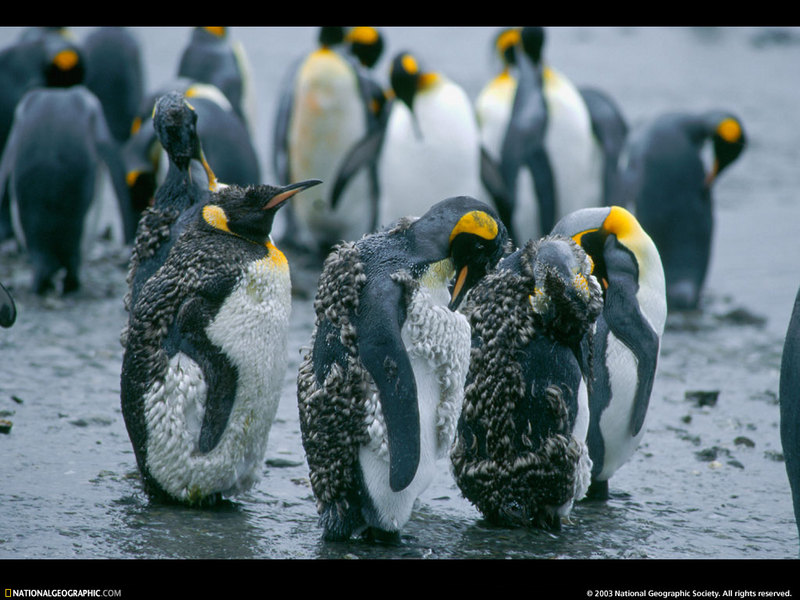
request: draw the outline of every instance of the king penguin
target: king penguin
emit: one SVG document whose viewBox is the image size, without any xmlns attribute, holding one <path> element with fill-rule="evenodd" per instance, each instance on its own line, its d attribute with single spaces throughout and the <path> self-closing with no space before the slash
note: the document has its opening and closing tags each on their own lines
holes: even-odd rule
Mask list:
<svg viewBox="0 0 800 600">
<path fill-rule="evenodd" d="M 36 88 L 20 99 L 0 166 L 0 189 L 8 188 L 11 217 L 16 238 L 29 255 L 34 268 L 33 289 L 37 294 L 44 294 L 56 288 L 54 278 L 63 268 L 66 272 L 63 282 L 63 293 L 75 292 L 80 286 L 80 269 L 85 254 L 99 234 L 97 224 L 104 199 L 97 194 L 102 173 L 108 171 L 118 203 L 118 219 L 125 231 L 133 232 L 134 226 L 122 160 L 97 98 L 84 86 L 77 85 L 65 88 Z"/>
<path fill-rule="evenodd" d="M 339 241 L 356 239 L 376 229 L 376 188 L 374 172 L 368 171 L 357 174 L 350 189 L 333 202 L 330 183 L 335 180 L 345 158 L 357 142 L 365 138 L 376 125 L 380 108 L 375 102 L 375 84 L 368 72 L 346 48 L 351 39 L 345 27 L 320 27 L 318 35 L 318 47 L 289 69 L 283 82 L 274 124 L 273 151 L 273 167 L 280 181 L 317 177 L 327 183 L 293 203 L 287 215 L 291 218 L 290 234 L 293 244 L 323 257 Z"/>
<path fill-rule="evenodd" d="M 800 535 L 800 291 L 798 291 L 787 330 L 782 353 L 779 387 L 780 419 L 780 434 L 786 469 L 792 495 L 795 519 Z"/>
<path fill-rule="evenodd" d="M 500 262 L 497 268 L 475 286 L 462 310 L 469 318 L 472 331 L 472 348 L 463 409 L 458 425 L 456 442 L 451 454 L 455 479 L 465 497 L 473 503 L 490 523 L 502 526 L 537 527 L 560 531 L 562 519 L 568 517 L 575 501 L 582 499 L 590 485 L 592 463 L 586 445 L 589 416 L 587 386 L 588 374 L 582 346 L 603 306 L 602 293 L 586 253 L 570 238 L 553 234 L 538 241 L 533 240 Z"/>
<path fill-rule="evenodd" d="M 553 233 L 572 237 L 592 259 L 594 266 L 593 272 L 603 288 L 603 310 L 597 320 L 594 334 L 587 344 L 586 356 L 591 356 L 590 415 L 588 442 L 590 456 L 593 462 L 592 483 L 586 498 L 601 500 L 608 498 L 608 480 L 632 455 L 644 435 L 647 412 L 656 372 L 662 336 L 667 314 L 664 273 L 658 251 L 653 241 L 631 213 L 621 206 L 582 209 L 564 217 L 553 229 Z"/>
<path fill-rule="evenodd" d="M 585 101 L 573 83 L 559 71 L 547 64 L 543 57 L 545 30 L 540 27 L 524 27 L 519 34 L 519 40 L 513 47 L 513 58 L 517 81 L 507 128 L 500 147 L 499 166 L 508 200 L 513 238 L 518 245 L 537 238 L 548 233 L 559 218 L 579 208 L 598 206 L 603 204 L 603 150 L 593 131 L 591 117 Z"/>
<path fill-rule="evenodd" d="M 251 71 L 248 57 L 243 45 L 231 39 L 229 27 L 194 27 L 190 40 L 183 52 L 180 59 L 177 76 L 214 85 L 228 98 L 236 112 L 251 134 L 256 124 Z"/>
<path fill-rule="evenodd" d="M 713 230 L 713 208 L 712 187 L 720 173 L 738 158 L 747 143 L 741 120 L 727 111 L 714 110 L 695 114 L 671 113 L 660 115 L 632 131 L 620 158 L 621 203 L 632 210 L 655 243 L 662 258 L 667 284 L 667 298 L 671 310 L 693 310 L 698 308 L 711 257 Z"/>
<path fill-rule="evenodd" d="M 204 506 L 247 489 L 259 480 L 269 432 L 277 408 L 287 366 L 287 342 L 291 303 L 289 266 L 284 255 L 271 243 L 270 232 L 276 211 L 293 195 L 319 182 L 309 181 L 287 186 L 229 186 L 214 193 L 179 238 L 165 263 L 145 284 L 131 312 L 131 321 L 121 369 L 121 407 L 146 491 L 154 499 Z"/>
<path fill-rule="evenodd" d="M 12 326 L 16 320 L 17 313 L 16 304 L 13 297 L 9 291 L 0 282 L 0 327 L 8 328 Z"/>
<path fill-rule="evenodd" d="M 141 216 L 130 259 L 128 275 L 129 293 L 125 303 L 128 308 L 133 306 L 144 283 L 162 265 L 187 222 L 192 220 L 211 192 L 219 188 L 216 176 L 205 158 L 197 132 L 197 114 L 182 92 L 173 91 L 159 98 L 155 105 L 152 121 L 156 134 L 169 159 L 169 166 L 165 180 L 157 189 L 153 206 L 146 209 Z"/>
<path fill-rule="evenodd" d="M 298 399 L 301 433 L 325 540 L 345 540 L 358 533 L 382 541 L 398 542 L 401 530 L 409 519 L 415 499 L 428 487 L 436 471 L 436 460 L 448 456 L 463 398 L 463 386 L 469 362 L 470 326 L 463 315 L 455 311 L 467 292 L 500 258 L 508 241 L 505 228 L 489 205 L 468 197 L 452 197 L 435 204 L 422 217 L 404 218 L 389 228 L 337 246 L 326 259 L 315 301 L 316 320 L 311 349 L 305 354 L 298 375 Z"/>
</svg>

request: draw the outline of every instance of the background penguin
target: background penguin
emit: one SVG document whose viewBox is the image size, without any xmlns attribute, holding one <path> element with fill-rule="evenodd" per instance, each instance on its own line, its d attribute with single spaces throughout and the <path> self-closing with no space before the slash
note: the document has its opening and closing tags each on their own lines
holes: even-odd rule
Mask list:
<svg viewBox="0 0 800 600">
<path fill-rule="evenodd" d="M 273 165 L 280 182 L 317 176 L 327 183 L 293 203 L 287 215 L 291 220 L 287 228 L 293 244 L 324 256 L 331 247 L 340 241 L 357 239 L 376 228 L 376 195 L 373 172 L 358 173 L 351 188 L 334 202 L 331 195 L 331 186 L 348 152 L 376 126 L 379 115 L 372 111 L 382 109 L 375 101 L 375 83 L 369 74 L 347 50 L 344 44 L 350 41 L 344 27 L 321 27 L 318 36 L 319 47 L 290 68 L 282 85 L 274 126 Z"/>
<path fill-rule="evenodd" d="M 631 132 L 620 160 L 621 196 L 618 203 L 630 208 L 656 244 L 662 259 L 667 283 L 667 299 L 671 310 L 692 310 L 698 307 L 710 260 L 713 225 L 712 185 L 718 175 L 739 156 L 747 142 L 741 121 L 730 113 L 715 110 L 698 114 L 670 113 L 659 116 Z M 713 151 L 712 164 L 705 165 L 708 150 Z"/>
<path fill-rule="evenodd" d="M 223 94 L 215 86 L 186 80 L 178 80 L 165 86 L 143 102 L 134 123 L 134 134 L 126 143 L 123 150 L 134 209 L 139 214 L 154 202 L 154 193 L 164 180 L 169 163 L 152 123 L 152 115 L 156 100 L 170 92 L 182 92 L 197 115 L 196 134 L 199 139 L 208 164 L 213 165 L 213 170 L 219 181 L 240 186 L 255 185 L 261 183 L 261 172 L 257 152 L 247 129 Z"/>
<path fill-rule="evenodd" d="M 653 242 L 631 213 L 621 206 L 582 209 L 565 217 L 553 228 L 553 233 L 573 237 L 593 260 L 595 277 L 602 283 L 604 301 L 603 310 L 597 321 L 593 339 L 586 342 L 592 347 L 585 354 L 591 356 L 590 417 L 588 444 L 593 465 L 592 485 L 586 497 L 605 500 L 608 496 L 608 480 L 632 455 L 644 435 L 646 415 L 656 371 L 662 336 L 667 314 L 664 274 L 658 252 Z"/>
<path fill-rule="evenodd" d="M 251 71 L 246 52 L 241 43 L 231 41 L 228 27 L 195 27 L 192 33 L 191 38 L 180 59 L 177 76 L 214 85 L 227 97 L 242 121 L 252 134 L 255 126 L 255 109 L 253 95 Z"/>
<path fill-rule="evenodd" d="M 204 156 L 202 146 L 197 134 L 197 113 L 181 92 L 173 91 L 159 98 L 155 105 L 152 122 L 157 136 L 169 159 L 169 166 L 166 178 L 156 192 L 154 204 L 142 214 L 131 254 L 128 277 L 129 296 L 126 300 L 126 307 L 133 307 L 143 285 L 165 261 L 173 245 L 188 222 L 194 219 L 210 192 L 217 189 L 217 179 Z"/>
<path fill-rule="evenodd" d="M 156 500 L 171 500 L 196 505 L 207 504 L 249 488 L 259 479 L 269 431 L 277 408 L 287 365 L 287 341 L 291 304 L 289 267 L 284 255 L 271 243 L 270 232 L 275 213 L 289 197 L 319 182 L 311 181 L 279 188 L 271 186 L 227 187 L 212 195 L 200 214 L 186 229 L 162 267 L 146 283 L 131 313 L 131 322 L 121 370 L 121 406 L 146 491 Z"/>
<path fill-rule="evenodd" d="M 779 395 L 780 405 L 780 433 L 787 474 L 791 489 L 796 523 L 800 535 L 800 291 L 798 291 L 791 316 L 784 343 L 781 364 Z"/>
<path fill-rule="evenodd" d="M 562 74 L 545 64 L 542 54 L 545 37 L 544 28 L 526 27 L 520 31 L 520 40 L 514 47 L 514 64 L 518 80 L 511 113 L 500 151 L 500 169 L 507 192 L 513 236 L 519 245 L 530 239 L 536 239 L 549 232 L 557 219 L 579 208 L 602 205 L 603 199 L 603 151 L 593 132 L 591 117 L 584 100 L 573 84 Z"/>
<path fill-rule="evenodd" d="M 455 480 L 465 495 L 491 523 L 503 526 L 530 526 L 559 531 L 562 519 L 570 514 L 574 501 L 581 499 L 590 485 L 591 463 L 586 445 L 589 411 L 582 340 L 589 335 L 602 306 L 602 291 L 591 271 L 591 260 L 571 239 L 561 236 L 549 236 L 538 241 L 529 241 L 523 248 L 501 261 L 497 268 L 476 285 L 463 309 L 472 326 L 472 348 L 463 409 L 459 420 L 457 439 L 451 455 Z"/>
<path fill-rule="evenodd" d="M 394 541 L 411 514 L 412 505 L 434 476 L 436 459 L 447 456 L 461 405 L 469 357 L 469 326 L 464 315 L 454 312 L 468 290 L 499 260 L 508 239 L 505 229 L 490 206 L 468 197 L 455 197 L 439 202 L 420 218 L 402 219 L 395 227 L 338 245 L 326 259 L 315 303 L 317 319 L 311 349 L 305 356 L 298 373 L 298 399 L 302 439 L 310 470 L 310 478 L 326 540 L 343 540 L 360 533 Z M 452 292 L 448 289 L 454 273 L 458 274 Z"/>
<path fill-rule="evenodd" d="M 15 235 L 30 256 L 34 269 L 33 290 L 40 295 L 56 287 L 52 278 L 62 269 L 66 270 L 63 286 L 64 294 L 79 289 L 82 257 L 98 233 L 96 225 L 104 208 L 104 198 L 97 198 L 98 182 L 105 167 L 113 185 L 118 203 L 118 217 L 125 232 L 131 232 L 134 227 L 122 161 L 97 98 L 83 86 L 74 86 L 65 89 L 43 88 L 31 91 L 20 101 L 0 168 L 0 190 L 8 184 Z"/>
<path fill-rule="evenodd" d="M 25 30 L 18 41 L 0 52 L 0 153 L 5 146 L 13 123 L 15 110 L 20 100 L 27 92 L 39 87 L 63 87 L 82 83 L 85 73 L 85 62 L 82 51 L 64 28 L 31 28 Z M 10 213 L 10 202 L 7 189 L 0 189 L 0 241 L 14 236 Z"/>
<path fill-rule="evenodd" d="M 145 83 L 140 44 L 136 36 L 125 27 L 100 27 L 89 33 L 84 40 L 82 45 L 86 60 L 86 75 L 85 84 L 100 100 L 111 132 L 118 143 L 123 144 L 130 136 L 134 119 L 144 97 Z"/>
<path fill-rule="evenodd" d="M 15 301 L 9 291 L 0 283 L 0 326 L 7 328 L 11 327 L 15 322 L 17 313 Z"/>
</svg>

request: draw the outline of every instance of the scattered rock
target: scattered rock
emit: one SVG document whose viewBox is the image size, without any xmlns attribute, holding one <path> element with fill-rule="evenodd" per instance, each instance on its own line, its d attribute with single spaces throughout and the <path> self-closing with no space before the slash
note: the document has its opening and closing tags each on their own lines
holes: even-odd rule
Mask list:
<svg viewBox="0 0 800 600">
<path fill-rule="evenodd" d="M 705 462 L 717 461 L 720 456 L 729 456 L 730 452 L 728 449 L 718 446 L 714 446 L 696 452 L 695 454 L 698 459 Z"/>
<path fill-rule="evenodd" d="M 777 462 L 784 462 L 785 458 L 782 452 L 772 450 L 764 451 L 764 456 L 768 459 Z"/>
<path fill-rule="evenodd" d="M 719 394 L 719 390 L 703 391 L 698 390 L 696 391 L 685 391 L 685 399 L 695 402 L 699 406 L 715 406 L 717 402 Z"/>
<path fill-rule="evenodd" d="M 727 464 L 734 467 L 741 469 L 745 468 L 743 464 L 737 460 L 733 459 L 735 460 L 731 460 L 727 461 Z"/>
<path fill-rule="evenodd" d="M 744 446 L 750 448 L 755 447 L 755 442 L 749 438 L 744 436 L 739 436 L 734 439 L 734 443 L 738 446 Z"/>
<path fill-rule="evenodd" d="M 19 404 L 22 404 L 24 401 L 22 399 L 15 395 L 12 395 L 11 398 L 13 401 Z"/>
<path fill-rule="evenodd" d="M 0 433 L 9 434 L 11 431 L 12 425 L 13 425 L 11 421 L 3 419 L 0 419 Z"/>
<path fill-rule="evenodd" d="M 277 468 L 295 467 L 302 466 L 302 461 L 291 460 L 282 458 L 268 458 L 265 462 L 266 465 L 270 467 Z"/>
<path fill-rule="evenodd" d="M 734 325 L 738 325 L 762 327 L 766 324 L 768 318 L 755 314 L 744 308 L 737 308 L 721 315 L 715 315 L 715 318 L 720 321 Z"/>
</svg>

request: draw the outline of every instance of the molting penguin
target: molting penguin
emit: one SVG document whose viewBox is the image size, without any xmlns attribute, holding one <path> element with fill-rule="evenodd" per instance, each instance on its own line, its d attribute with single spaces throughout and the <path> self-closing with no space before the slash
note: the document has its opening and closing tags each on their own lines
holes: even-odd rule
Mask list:
<svg viewBox="0 0 800 600">
<path fill-rule="evenodd" d="M 218 88 L 229 100 L 244 124 L 250 132 L 255 124 L 255 110 L 253 98 L 251 71 L 245 50 L 241 43 L 231 42 L 228 27 L 194 27 L 189 43 L 181 55 L 177 76 L 192 80 L 211 84 Z"/>
<path fill-rule="evenodd" d="M 667 298 L 671 310 L 692 310 L 698 307 L 710 260 L 713 225 L 712 185 L 719 173 L 736 160 L 747 142 L 741 121 L 732 114 L 721 111 L 710 111 L 699 114 L 670 113 L 662 115 L 631 132 L 620 159 L 621 202 L 635 212 L 639 221 L 655 242 L 662 259 L 667 283 Z M 703 164 L 708 157 L 707 146 L 713 151 L 712 164 Z"/>
<path fill-rule="evenodd" d="M 273 166 L 280 180 L 295 180 L 314 176 L 328 183 L 335 180 L 345 158 L 357 142 L 365 138 L 376 125 L 378 117 L 374 111 L 374 82 L 363 67 L 343 47 L 348 38 L 344 27 L 321 27 L 318 38 L 319 47 L 290 68 L 283 83 L 275 120 L 273 146 Z M 343 240 L 353 240 L 376 229 L 376 186 L 374 172 L 368 171 L 356 175 L 350 189 L 333 201 L 331 185 L 327 183 L 292 204 L 287 215 L 292 221 L 288 228 L 294 244 L 324 256 L 333 245 Z"/>
<path fill-rule="evenodd" d="M 106 123 L 101 105 L 95 96 L 82 85 L 66 88 L 40 88 L 27 93 L 19 103 L 0 167 L 0 190 L 8 186 L 11 203 L 10 209 L 16 237 L 29 254 L 34 267 L 33 290 L 40 295 L 56 287 L 52 278 L 62 269 L 66 270 L 63 286 L 64 294 L 76 290 L 80 287 L 80 269 L 83 256 L 99 233 L 94 229 L 102 209 L 103 198 L 98 197 L 98 182 L 105 166 L 113 184 L 123 228 L 130 232 L 134 227 L 121 156 Z"/>
<path fill-rule="evenodd" d="M 603 310 L 597 321 L 590 352 L 592 379 L 589 398 L 591 416 L 588 435 L 589 452 L 593 462 L 592 485 L 586 496 L 595 499 L 606 499 L 608 495 L 608 480 L 632 455 L 644 435 L 647 410 L 655 377 L 662 336 L 667 314 L 664 273 L 656 246 L 632 214 L 621 206 L 582 209 L 565 217 L 553 228 L 553 233 L 572 237 L 594 261 L 594 274 L 602 284 L 604 301 Z"/>
<path fill-rule="evenodd" d="M 298 374 L 298 399 L 302 439 L 310 470 L 310 478 L 326 540 L 342 540 L 359 533 L 396 541 L 412 510 L 413 503 L 434 478 L 436 460 L 448 454 L 461 406 L 464 380 L 468 369 L 470 329 L 465 317 L 454 311 L 470 288 L 499 260 L 508 239 L 505 229 L 490 206 L 468 197 L 455 197 L 436 203 L 423 217 L 402 219 L 392 228 L 338 245 L 326 259 L 315 303 L 316 321 L 311 350 L 305 355 Z M 453 289 L 449 290 L 454 272 L 458 274 Z"/>
<path fill-rule="evenodd" d="M 573 84 L 561 73 L 545 64 L 542 57 L 545 33 L 541 27 L 527 27 L 521 29 L 519 42 L 514 46 L 514 63 L 518 79 L 512 110 L 500 152 L 500 171 L 509 197 L 507 201 L 511 215 L 513 238 L 520 244 L 529 239 L 536 239 L 549 232 L 557 219 L 579 208 L 602 205 L 603 187 L 603 158 L 601 146 L 593 134 L 591 117 L 584 100 Z"/>
<path fill-rule="evenodd" d="M 9 291 L 0 283 L 0 326 L 6 328 L 11 327 L 15 322 L 17 314 L 15 301 Z"/>
<path fill-rule="evenodd" d="M 133 306 L 144 283 L 164 262 L 172 246 L 187 223 L 193 219 L 210 192 L 217 189 L 217 179 L 206 160 L 197 133 L 197 114 L 181 92 L 173 91 L 159 98 L 155 105 L 152 122 L 157 136 L 169 159 L 169 166 L 165 180 L 156 192 L 154 205 L 146 209 L 140 219 L 137 234 L 132 250 L 128 273 L 129 297 L 125 299 L 127 308 Z M 194 170 L 193 163 L 203 168 Z"/>
<path fill-rule="evenodd" d="M 800 291 L 798 291 L 787 331 L 782 354 L 779 394 L 780 404 L 780 432 L 787 473 L 792 493 L 795 518 L 800 534 Z"/>
<path fill-rule="evenodd" d="M 472 330 L 472 348 L 463 409 L 459 420 L 457 438 L 451 456 L 455 480 L 465 495 L 491 523 L 503 526 L 528 526 L 559 530 L 562 518 L 568 517 L 574 502 L 584 496 L 590 484 L 592 465 L 586 444 L 589 410 L 586 382 L 589 376 L 581 342 L 590 334 L 602 307 L 602 291 L 591 271 L 592 263 L 583 250 L 568 237 L 553 235 L 533 241 L 500 262 L 497 269 L 477 283 L 462 310 L 469 317 Z"/>
<path fill-rule="evenodd" d="M 86 59 L 86 77 L 85 84 L 98 98 L 102 105 L 112 134 L 119 143 L 123 143 L 130 137 L 132 125 L 144 95 L 144 73 L 139 42 L 135 35 L 124 27 L 100 27 L 88 34 L 82 44 Z"/>
<path fill-rule="evenodd" d="M 269 431 L 277 408 L 287 366 L 287 339 L 291 305 L 290 274 L 285 256 L 271 243 L 270 232 L 275 213 L 289 197 L 319 182 L 312 181 L 286 186 L 227 187 L 212 194 L 194 221 L 188 225 L 162 267 L 145 284 L 133 308 L 121 372 L 121 406 L 146 491 L 155 499 L 201 505 L 247 489 L 259 479 Z"/>
</svg>

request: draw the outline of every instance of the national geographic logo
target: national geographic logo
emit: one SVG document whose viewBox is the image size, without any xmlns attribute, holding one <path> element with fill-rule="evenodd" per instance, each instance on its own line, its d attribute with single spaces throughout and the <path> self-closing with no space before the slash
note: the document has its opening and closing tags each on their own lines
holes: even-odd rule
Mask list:
<svg viewBox="0 0 800 600">
<path fill-rule="evenodd" d="M 116 590 L 110 589 L 106 590 L 96 589 L 53 589 L 49 590 L 27 589 L 13 589 L 5 588 L 5 598 L 120 598 L 122 595 L 122 590 Z"/>
</svg>

